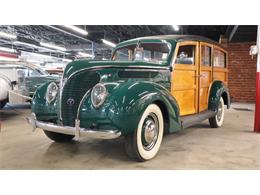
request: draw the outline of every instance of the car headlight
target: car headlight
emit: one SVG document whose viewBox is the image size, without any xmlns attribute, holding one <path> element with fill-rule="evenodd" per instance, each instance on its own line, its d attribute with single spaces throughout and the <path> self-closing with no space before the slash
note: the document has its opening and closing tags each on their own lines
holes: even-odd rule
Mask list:
<svg viewBox="0 0 260 195">
<path fill-rule="evenodd" d="M 46 99 L 48 103 L 52 102 L 55 98 L 58 92 L 58 85 L 57 87 L 56 83 L 52 82 L 48 85 L 46 93 Z"/>
<path fill-rule="evenodd" d="M 97 84 L 93 87 L 93 88 L 91 92 L 91 100 L 94 107 L 97 108 L 103 104 L 106 98 L 107 94 L 107 90 L 105 86 L 106 85 L 104 85 L 100 83 L 99 83 Z"/>
</svg>

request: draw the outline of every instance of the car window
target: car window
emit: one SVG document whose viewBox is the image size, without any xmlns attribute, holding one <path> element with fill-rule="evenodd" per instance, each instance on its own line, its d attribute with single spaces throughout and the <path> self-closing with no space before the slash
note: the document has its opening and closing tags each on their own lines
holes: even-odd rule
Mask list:
<svg viewBox="0 0 260 195">
<path fill-rule="evenodd" d="M 29 69 L 29 76 L 38 76 L 42 75 L 40 71 L 37 69 Z"/>
<path fill-rule="evenodd" d="M 177 56 L 175 63 L 178 64 L 187 64 L 194 65 L 195 63 L 195 45 L 183 45 L 185 46 L 180 46 L 178 51 Z"/>
<path fill-rule="evenodd" d="M 216 67 L 226 67 L 226 56 L 224 52 L 218 49 L 214 49 L 213 58 L 213 65 Z"/>
<path fill-rule="evenodd" d="M 201 47 L 201 65 L 206 66 L 211 66 L 211 47 L 203 45 Z"/>
<path fill-rule="evenodd" d="M 143 61 L 156 63 L 161 64 L 166 63 L 168 59 L 170 51 L 170 47 L 171 48 L 169 43 L 141 43 L 140 45 L 136 44 L 130 45 L 120 48 L 119 48 L 115 51 L 113 56 L 112 59 L 116 61 Z"/>
<path fill-rule="evenodd" d="M 28 69 L 24 68 L 17 68 L 17 74 L 19 78 L 27 77 L 29 74 Z"/>
</svg>

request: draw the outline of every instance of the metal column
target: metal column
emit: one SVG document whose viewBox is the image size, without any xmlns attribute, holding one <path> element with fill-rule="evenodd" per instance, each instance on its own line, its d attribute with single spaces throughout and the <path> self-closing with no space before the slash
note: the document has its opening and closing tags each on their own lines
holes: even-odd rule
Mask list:
<svg viewBox="0 0 260 195">
<path fill-rule="evenodd" d="M 257 59 L 257 64 L 256 81 L 256 92 L 255 109 L 255 116 L 254 127 L 254 131 L 260 133 L 260 39 L 260 25 L 258 25 L 257 34 L 257 46 L 258 50 Z"/>
</svg>

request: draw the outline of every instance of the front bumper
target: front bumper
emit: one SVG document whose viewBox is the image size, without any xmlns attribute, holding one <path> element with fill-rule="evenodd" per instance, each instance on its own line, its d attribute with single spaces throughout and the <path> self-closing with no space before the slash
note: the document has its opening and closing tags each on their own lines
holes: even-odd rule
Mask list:
<svg viewBox="0 0 260 195">
<path fill-rule="evenodd" d="M 36 115 L 33 113 L 32 112 L 31 116 L 26 118 L 28 123 L 32 125 L 33 129 L 34 132 L 36 128 L 38 128 L 49 131 L 59 133 L 70 135 L 73 135 L 77 138 L 75 139 L 79 139 L 79 137 L 86 137 L 100 139 L 113 139 L 118 138 L 121 134 L 121 132 L 117 130 L 98 130 L 82 128 L 80 126 L 80 121 L 78 120 L 75 121 L 75 127 L 67 126 L 62 126 L 52 123 L 47 122 L 39 121 L 36 119 Z"/>
</svg>

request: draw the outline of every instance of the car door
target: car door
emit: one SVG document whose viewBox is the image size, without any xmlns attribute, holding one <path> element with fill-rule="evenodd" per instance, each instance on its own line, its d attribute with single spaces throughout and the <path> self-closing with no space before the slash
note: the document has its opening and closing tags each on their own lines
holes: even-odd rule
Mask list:
<svg viewBox="0 0 260 195">
<path fill-rule="evenodd" d="M 212 83 L 212 75 L 213 77 L 212 68 L 212 56 L 213 46 L 210 44 L 201 42 L 200 45 L 200 58 L 199 62 L 200 62 L 199 68 L 199 72 L 198 76 L 199 80 L 199 96 L 198 98 L 199 112 L 201 112 L 208 109 L 208 97 L 210 89 L 210 87 Z"/>
<path fill-rule="evenodd" d="M 175 52 L 173 70 L 172 74 L 171 87 L 171 93 L 175 98 L 179 106 L 180 110 L 180 115 L 182 116 L 187 115 L 194 114 L 198 112 L 198 59 L 199 43 L 194 41 L 188 41 L 186 42 L 181 42 L 177 43 Z"/>
</svg>

